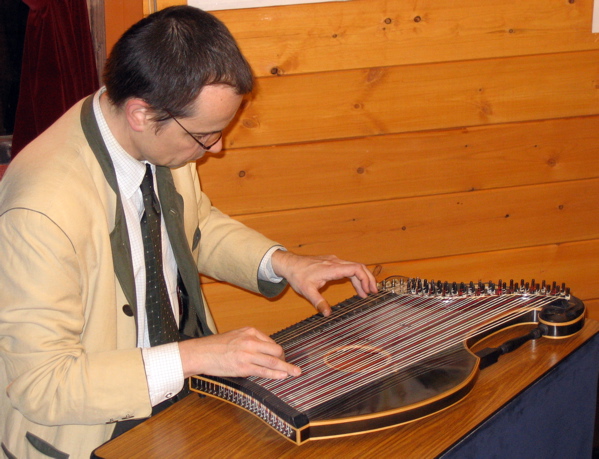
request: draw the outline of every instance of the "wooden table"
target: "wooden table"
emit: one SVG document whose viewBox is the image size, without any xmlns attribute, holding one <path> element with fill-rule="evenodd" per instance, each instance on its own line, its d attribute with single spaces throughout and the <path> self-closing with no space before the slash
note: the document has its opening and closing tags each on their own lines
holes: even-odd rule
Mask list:
<svg viewBox="0 0 599 459">
<path fill-rule="evenodd" d="M 525 344 L 520 348 L 500 358 L 499 362 L 481 371 L 477 383 L 470 394 L 453 406 L 425 418 L 380 431 L 325 440 L 311 441 L 297 447 L 279 435 L 254 416 L 232 405 L 210 398 L 200 398 L 197 394 L 193 394 L 120 437 L 99 447 L 94 454 L 101 458 L 191 458 L 195 457 L 244 458 L 282 457 L 305 458 L 337 458 L 368 457 L 425 458 L 438 457 L 473 432 L 485 422 L 578 349 L 583 349 L 599 331 L 599 322 L 587 321 L 582 331 L 575 336 L 559 340 L 543 338 Z M 500 345 L 505 340 L 526 333 L 521 326 L 516 330 L 506 330 L 480 344 L 476 348 Z M 583 395 L 594 408 L 595 393 Z"/>
</svg>

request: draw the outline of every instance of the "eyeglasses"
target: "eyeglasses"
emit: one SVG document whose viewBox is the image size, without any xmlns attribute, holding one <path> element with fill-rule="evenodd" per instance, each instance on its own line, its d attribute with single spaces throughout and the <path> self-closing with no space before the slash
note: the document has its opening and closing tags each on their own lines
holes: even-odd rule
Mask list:
<svg viewBox="0 0 599 459">
<path fill-rule="evenodd" d="M 188 131 L 168 110 L 164 110 L 185 132 L 197 143 L 205 150 L 207 151 L 219 142 L 222 137 L 222 131 L 215 132 L 207 134 L 199 135 L 195 135 Z"/>
</svg>

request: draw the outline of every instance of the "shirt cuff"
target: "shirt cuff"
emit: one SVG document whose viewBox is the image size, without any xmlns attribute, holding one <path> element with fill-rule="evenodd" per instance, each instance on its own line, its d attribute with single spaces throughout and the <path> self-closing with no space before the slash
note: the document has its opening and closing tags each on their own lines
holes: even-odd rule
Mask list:
<svg viewBox="0 0 599 459">
<path fill-rule="evenodd" d="M 270 248 L 263 257 L 260 264 L 258 272 L 258 279 L 264 281 L 275 283 L 279 283 L 284 279 L 276 275 L 273 269 L 272 264 L 272 256 L 275 251 L 280 250 L 286 251 L 286 249 L 282 246 L 277 245 Z"/>
<path fill-rule="evenodd" d="M 175 342 L 149 348 L 142 348 L 142 353 L 151 403 L 154 406 L 178 394 L 183 387 L 184 381 L 184 375 L 180 356 L 178 343 Z"/>
</svg>

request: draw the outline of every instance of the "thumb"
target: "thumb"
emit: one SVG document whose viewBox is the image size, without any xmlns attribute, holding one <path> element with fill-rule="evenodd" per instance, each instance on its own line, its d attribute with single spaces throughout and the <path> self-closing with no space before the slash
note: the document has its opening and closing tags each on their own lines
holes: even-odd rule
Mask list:
<svg viewBox="0 0 599 459">
<path fill-rule="evenodd" d="M 331 313 L 332 311 L 330 306 L 326 300 L 319 294 L 317 300 L 312 302 L 314 306 L 323 316 L 328 317 Z"/>
</svg>

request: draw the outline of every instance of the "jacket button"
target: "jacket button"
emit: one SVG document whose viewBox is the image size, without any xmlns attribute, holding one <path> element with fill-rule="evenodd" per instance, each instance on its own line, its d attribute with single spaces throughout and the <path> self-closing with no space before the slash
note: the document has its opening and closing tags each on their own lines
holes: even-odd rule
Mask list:
<svg viewBox="0 0 599 459">
<path fill-rule="evenodd" d="M 126 305 L 123 305 L 122 309 L 125 315 L 132 317 L 133 315 L 133 311 L 130 305 L 128 304 L 124 304 Z"/>
</svg>

